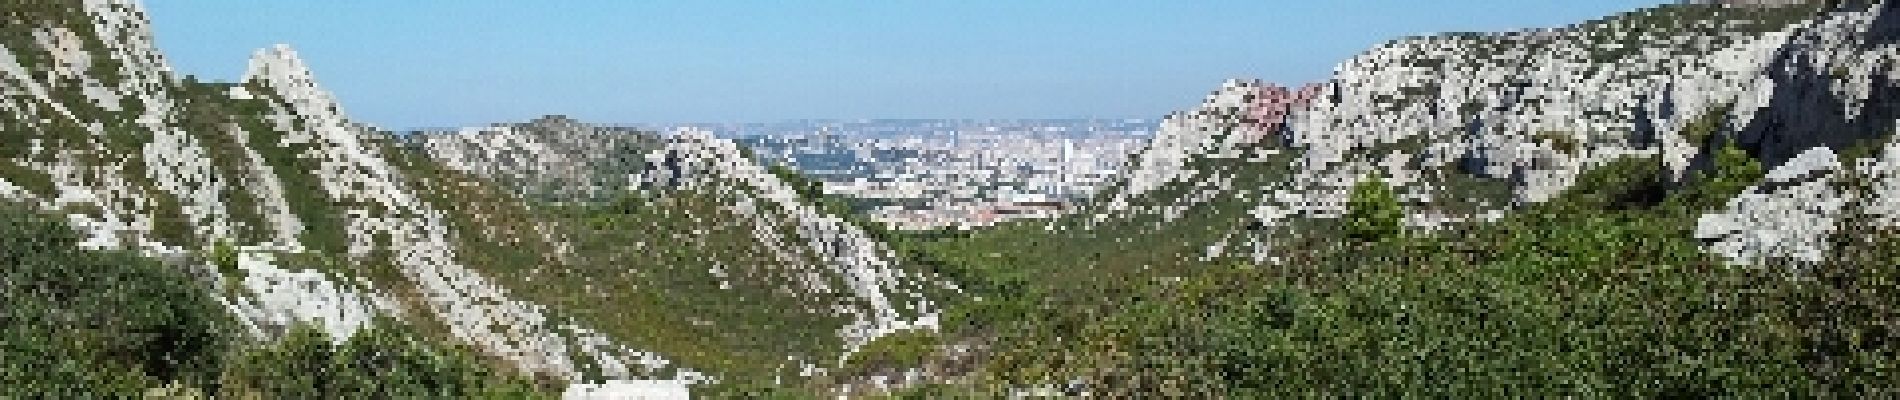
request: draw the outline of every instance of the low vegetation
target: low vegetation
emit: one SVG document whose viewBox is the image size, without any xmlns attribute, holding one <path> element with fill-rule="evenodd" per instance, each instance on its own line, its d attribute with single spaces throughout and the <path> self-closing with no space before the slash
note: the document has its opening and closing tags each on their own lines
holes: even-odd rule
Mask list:
<svg viewBox="0 0 1900 400">
<path fill-rule="evenodd" d="M 1350 188 L 1343 217 L 1259 221 L 1251 212 L 1269 188 L 1285 188 L 1299 150 L 1282 143 L 1260 160 L 1200 158 L 1185 161 L 1197 174 L 1141 196 L 1136 212 L 1096 219 L 1092 210 L 1056 220 L 1017 221 L 975 231 L 893 232 L 863 218 L 863 204 L 825 194 L 821 184 L 780 165 L 769 169 L 815 211 L 863 228 L 921 274 L 954 282 L 959 291 L 941 295 L 942 329 L 898 331 L 849 352 L 837 329 L 850 322 L 836 309 L 865 306 L 840 276 L 806 268 L 827 263 L 807 242 L 835 232 L 800 231 L 788 211 L 768 202 L 747 203 L 743 186 L 586 191 L 587 201 L 557 201 L 559 185 L 510 185 L 447 168 L 389 138 L 367 138 L 429 208 L 440 210 L 460 261 L 523 300 L 546 307 L 551 320 L 594 328 L 612 340 L 720 378 L 696 393 L 710 397 L 807 398 L 877 378 L 930 370 L 931 382 L 884 393 L 898 398 L 1004 397 L 1028 391 L 1100 397 L 1847 397 L 1900 398 L 1900 231 L 1877 225 L 1865 199 L 1854 199 L 1824 263 L 1770 260 L 1762 265 L 1727 265 L 1690 235 L 1698 219 L 1762 179 L 1764 166 L 1725 137 L 1728 104 L 1691 121 L 1679 135 L 1704 151 L 1707 168 L 1677 179 L 1658 158 L 1627 158 L 1594 168 L 1554 200 L 1518 207 L 1499 220 L 1457 222 L 1432 232 L 1406 228 L 1403 219 L 1414 206 L 1467 214 L 1495 208 L 1511 195 L 1510 183 L 1448 165 L 1425 174 L 1449 200 L 1409 205 L 1383 177 L 1369 175 Z M 279 337 L 257 338 L 218 301 L 244 278 L 239 248 L 267 240 L 262 199 L 240 189 L 220 194 L 236 237 L 209 239 L 148 172 L 144 154 L 153 137 L 128 123 L 142 111 L 135 100 L 114 113 L 85 98 L 75 77 L 0 120 L 0 179 L 41 200 L 58 194 L 54 179 L 37 167 L 67 158 L 124 178 L 135 211 L 153 216 L 153 238 L 193 254 L 166 262 L 129 251 L 87 250 L 63 219 L 26 205 L 0 204 L 0 398 L 222 397 L 233 398 L 546 398 L 563 377 L 529 377 L 459 341 L 430 321 L 383 318 L 349 337 L 332 337 L 316 326 L 294 325 Z M 419 300 L 391 256 L 392 238 L 374 236 L 378 249 L 352 254 L 345 216 L 351 207 L 325 195 L 316 144 L 290 142 L 264 115 L 286 103 L 258 86 L 201 83 L 189 78 L 175 82 L 176 125 L 202 146 L 213 173 L 233 181 L 251 178 L 250 151 L 282 182 L 308 252 L 279 255 L 279 266 L 337 275 L 412 304 Z M 1607 69 L 1643 53 L 1644 42 L 1692 31 L 1758 33 L 1778 29 L 1815 13 L 1813 6 L 1753 10 L 1678 4 L 1584 24 L 1585 53 Z M 69 28 L 93 57 L 85 78 L 111 85 L 124 77 L 84 14 L 67 5 L 28 1 L 0 16 L 0 41 L 36 79 L 46 80 L 54 58 L 33 40 L 34 29 Z M 1271 258 L 1222 255 L 1207 246 L 1256 239 L 1271 245 Z M 1569 155 L 1589 147 L 1570 133 L 1551 131 L 1530 138 Z M 1412 85 L 1386 101 L 1396 108 L 1421 104 L 1443 88 Z M 1430 138 L 1418 135 L 1367 154 L 1419 153 Z M 68 105 L 76 120 L 25 121 L 56 103 Z M 1545 46 L 1524 38 L 1464 35 L 1490 46 Z M 617 176 L 657 166 L 631 159 L 600 170 Z M 657 138 L 615 143 L 627 153 L 655 149 Z M 1876 155 L 1884 139 L 1853 145 L 1846 156 Z M 247 87 L 261 99 L 232 100 L 224 92 Z M 1227 186 L 1198 204 L 1175 204 L 1216 187 Z M 1417 68 L 1453 68 L 1444 60 L 1416 59 Z M 1711 47 L 1682 42 L 1672 52 Z"/>
<path fill-rule="evenodd" d="M 1803 268 L 1782 265 L 1728 266 L 1706 254 L 1690 235 L 1696 219 L 1760 178 L 1762 166 L 1738 148 L 1717 149 L 1715 167 L 1682 184 L 1671 182 L 1658 159 L 1626 159 L 1595 169 L 1564 195 L 1491 223 L 1471 223 L 1433 234 L 1397 235 L 1375 222 L 1388 206 L 1375 179 L 1357 187 L 1348 219 L 1309 222 L 1304 245 L 1282 247 L 1282 262 L 1190 261 L 1189 250 L 1148 245 L 1143 239 L 1115 236 L 1086 245 L 1068 241 L 1057 247 L 1100 256 L 1063 258 L 1067 263 L 1018 263 L 1032 254 L 1009 243 L 1048 243 L 1064 235 L 1028 229 L 1005 229 L 931 241 L 925 246 L 945 269 L 964 271 L 978 300 L 957 305 L 949 332 L 984 342 L 980 365 L 956 391 L 998 395 L 1036 386 L 1087 395 L 1273 398 L 1321 395 L 1426 396 L 1676 397 L 1881 396 L 1900 390 L 1888 377 L 1900 371 L 1900 309 L 1891 265 L 1900 259 L 1891 229 L 1859 228 L 1836 236 L 1839 259 Z M 1072 271 L 1096 271 L 1123 259 L 1145 260 L 1138 271 L 1103 280 L 1067 279 Z M 917 393 L 946 393 L 942 385 L 917 389 Z M 1181 251 L 1173 257 L 1145 255 L 1155 251 Z M 1157 237 L 1179 238 L 1163 229 Z"/>
<path fill-rule="evenodd" d="M 374 326 L 337 343 L 320 329 L 306 325 L 294 326 L 282 340 L 247 351 L 236 357 L 225 371 L 220 394 L 229 398 L 313 399 L 372 398 L 446 398 L 525 399 L 553 397 L 510 371 L 490 368 L 478 359 L 474 350 L 421 340 L 422 335 L 405 329 L 399 321 L 381 320 Z"/>
<path fill-rule="evenodd" d="M 387 320 L 336 345 L 320 331 L 307 327 L 293 329 L 281 342 L 259 343 L 243 333 L 244 328 L 211 295 L 206 279 L 215 279 L 216 271 L 207 271 L 201 276 L 182 266 L 168 264 L 128 252 L 78 249 L 79 236 L 61 221 L 18 205 L 0 205 L 0 311 L 0 398 L 131 398 L 153 393 L 191 397 L 217 394 L 229 398 L 355 398 L 378 397 L 480 398 L 544 398 L 548 388 L 516 378 L 514 373 L 436 336 L 415 333 L 400 323 Z"/>
<path fill-rule="evenodd" d="M 28 211 L 24 206 L 0 205 L 0 311 L 0 373 L 0 397 L 33 397 L 94 398 L 121 397 L 172 381 L 201 386 L 215 384 L 237 326 L 192 275 L 129 252 L 79 250 L 79 236 L 58 219 Z"/>
</svg>

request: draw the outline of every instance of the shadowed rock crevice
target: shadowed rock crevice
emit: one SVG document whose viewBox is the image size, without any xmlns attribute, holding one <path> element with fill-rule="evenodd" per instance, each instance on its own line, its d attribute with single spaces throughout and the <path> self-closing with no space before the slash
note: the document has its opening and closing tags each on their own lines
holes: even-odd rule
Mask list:
<svg viewBox="0 0 1900 400">
<path fill-rule="evenodd" d="M 1754 118 L 1745 126 L 1739 128 L 1735 137 L 1738 145 L 1760 159 L 1770 169 L 1780 166 L 1795 155 L 1815 146 L 1826 146 L 1837 150 L 1846 148 L 1862 140 L 1884 137 L 1894 131 L 1896 119 L 1900 119 L 1900 89 L 1884 70 L 1892 67 L 1885 65 L 1871 77 L 1871 88 L 1865 101 L 1842 98 L 1837 90 L 1840 78 L 1833 76 L 1833 72 L 1819 70 L 1813 65 L 1818 64 L 1805 44 L 1790 44 L 1769 70 L 1770 78 L 1775 84 L 1774 94 L 1768 105 L 1757 111 Z M 1848 109 L 1859 110 L 1858 115 L 1848 116 Z"/>
<path fill-rule="evenodd" d="M 1900 43 L 1900 11 L 1900 3 L 1889 2 L 1880 6 L 1879 16 L 1873 20 L 1865 35 L 1866 45 L 1863 49 L 1870 48 L 1881 45 Z"/>
</svg>

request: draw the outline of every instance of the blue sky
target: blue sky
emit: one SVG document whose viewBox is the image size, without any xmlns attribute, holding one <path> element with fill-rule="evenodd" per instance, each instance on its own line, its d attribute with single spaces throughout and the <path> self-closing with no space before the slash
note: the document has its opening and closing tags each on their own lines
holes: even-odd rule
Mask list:
<svg viewBox="0 0 1900 400">
<path fill-rule="evenodd" d="M 258 1 L 254 0 L 148 0 L 159 45 L 179 72 L 211 80 L 236 80 L 253 50 L 281 42 L 293 45 L 354 118 L 387 128 L 444 127 L 522 120 L 545 114 L 568 114 L 587 121 L 637 123 L 770 121 L 809 118 L 1152 118 L 1193 105 L 1225 78 L 1245 77 L 1293 84 L 1324 79 L 1336 63 L 1393 37 L 1448 31 L 1484 31 L 1559 26 L 1662 2 L 1655 0 L 1590 0 L 1060 1 L 694 1 L 570 0 L 557 1 L 399 0 Z"/>
</svg>

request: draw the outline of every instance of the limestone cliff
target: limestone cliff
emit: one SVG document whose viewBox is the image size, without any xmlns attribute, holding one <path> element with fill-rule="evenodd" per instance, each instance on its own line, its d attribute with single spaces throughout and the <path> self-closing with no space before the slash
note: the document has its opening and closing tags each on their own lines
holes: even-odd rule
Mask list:
<svg viewBox="0 0 1900 400">
<path fill-rule="evenodd" d="M 1339 65 L 1308 103 L 1290 109 L 1284 126 L 1262 133 L 1258 127 L 1241 124 L 1257 84 L 1233 81 L 1213 93 L 1199 108 L 1172 116 L 1106 204 L 1104 218 L 1131 211 L 1177 218 L 1202 202 L 1233 201 L 1253 204 L 1253 228 L 1210 245 L 1210 254 L 1270 256 L 1276 228 L 1302 218 L 1335 218 L 1343 212 L 1347 188 L 1366 176 L 1381 175 L 1399 189 L 1414 230 L 1495 216 L 1522 205 L 1541 202 L 1570 187 L 1581 172 L 1620 158 L 1660 156 L 1678 180 L 1694 179 L 1691 172 L 1710 168 L 1712 149 L 1735 144 L 1776 171 L 1770 179 L 1813 179 L 1802 171 L 1853 168 L 1813 150 L 1843 149 L 1888 141 L 1900 116 L 1891 68 L 1898 16 L 1894 4 L 1821 6 L 1818 2 L 1795 2 L 1767 7 L 1757 4 L 1675 4 L 1634 11 L 1559 28 L 1497 33 L 1458 33 L 1401 39 L 1377 47 Z M 1809 259 L 1808 245 L 1763 237 L 1763 231 L 1782 231 L 1809 241 L 1827 229 L 1806 222 L 1737 215 L 1709 219 L 1705 237 L 1727 237 L 1715 248 L 1729 254 L 1769 252 Z M 1737 207 L 1759 210 L 1764 197 L 1758 194 L 1739 199 Z M 1234 187 L 1233 181 L 1251 177 L 1265 183 Z M 1775 215 L 1826 215 L 1789 210 Z M 1826 201 L 1788 207 L 1830 207 Z M 1799 195 L 1856 196 L 1811 191 Z"/>
</svg>

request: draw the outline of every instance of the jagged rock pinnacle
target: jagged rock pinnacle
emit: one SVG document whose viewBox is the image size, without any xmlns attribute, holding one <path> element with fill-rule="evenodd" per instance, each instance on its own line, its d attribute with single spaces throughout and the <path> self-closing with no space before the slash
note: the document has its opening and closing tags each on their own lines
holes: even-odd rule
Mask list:
<svg viewBox="0 0 1900 400">
<path fill-rule="evenodd" d="M 296 51 L 286 44 L 278 44 L 271 47 L 257 50 L 251 59 L 244 80 L 246 82 L 259 82 L 274 89 L 276 93 L 306 115 L 324 113 L 341 115 L 342 112 L 333 95 L 318 85 L 313 75 L 306 65 L 298 56 Z"/>
</svg>

